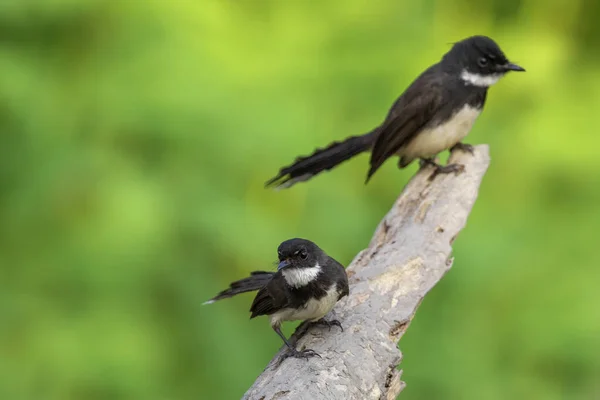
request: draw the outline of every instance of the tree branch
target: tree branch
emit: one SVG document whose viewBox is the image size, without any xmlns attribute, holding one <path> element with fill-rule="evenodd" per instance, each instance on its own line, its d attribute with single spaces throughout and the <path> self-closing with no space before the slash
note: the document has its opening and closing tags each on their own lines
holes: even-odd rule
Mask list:
<svg viewBox="0 0 600 400">
<path fill-rule="evenodd" d="M 246 393 L 244 399 L 258 400 L 293 399 L 395 399 L 406 384 L 400 380 L 402 370 L 396 369 L 403 357 L 397 346 L 423 298 L 452 266 L 451 245 L 464 226 L 477 197 L 480 184 L 489 164 L 488 145 L 475 146 L 474 155 L 455 150 L 449 161 L 465 164 L 465 172 L 459 175 L 439 175 L 432 181 L 428 180 L 433 170 L 430 166 L 417 173 L 408 184 L 394 205 L 377 228 L 368 248 L 360 252 L 346 270 L 350 279 L 350 295 L 339 302 L 327 318 L 340 320 L 344 328 L 343 333 L 336 326 L 330 331 L 325 327 L 307 327 L 307 323 L 301 324 L 291 338 L 299 349 L 311 348 L 323 357 L 306 360 L 289 358 L 280 363 L 281 354 L 287 350 L 282 348 Z"/>
</svg>

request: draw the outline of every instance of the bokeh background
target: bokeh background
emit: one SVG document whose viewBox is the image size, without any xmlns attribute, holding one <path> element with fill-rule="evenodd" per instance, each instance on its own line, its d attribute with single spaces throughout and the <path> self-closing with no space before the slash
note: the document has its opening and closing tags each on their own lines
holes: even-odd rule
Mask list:
<svg viewBox="0 0 600 400">
<path fill-rule="evenodd" d="M 453 42 L 476 33 L 495 37 L 512 60 L 528 68 L 525 74 L 510 74 L 490 91 L 487 107 L 469 137 L 469 143 L 490 143 L 492 163 L 466 228 L 455 243 L 455 266 L 424 301 L 402 342 L 406 399 L 600 399 L 600 165 L 597 114 L 600 109 L 600 2 L 591 0 L 398 1 L 156 0 L 4 0 L 0 2 L 0 399 L 237 399 L 243 394 L 282 343 L 263 318 L 248 321 L 251 294 L 205 307 L 201 303 L 251 270 L 273 268 L 278 243 L 292 237 L 309 237 L 345 265 L 368 244 L 374 229 L 417 167 L 399 172 L 392 160 L 364 187 L 368 158 L 365 154 L 312 181 L 278 192 L 263 189 L 263 183 L 291 160 L 331 141 L 370 130 L 381 121 L 392 102 L 419 72 L 439 59 Z"/>
</svg>

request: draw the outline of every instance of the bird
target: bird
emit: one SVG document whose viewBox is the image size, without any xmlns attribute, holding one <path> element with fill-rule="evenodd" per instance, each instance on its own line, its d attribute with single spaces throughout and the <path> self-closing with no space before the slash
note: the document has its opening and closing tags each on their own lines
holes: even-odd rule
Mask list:
<svg viewBox="0 0 600 400">
<path fill-rule="evenodd" d="M 332 143 L 326 147 L 316 149 L 311 155 L 298 157 L 292 164 L 281 168 L 276 176 L 266 182 L 264 186 L 279 189 L 288 188 L 299 182 L 305 181 L 322 172 L 330 169 L 362 152 L 371 151 L 366 184 L 387 159 L 393 156 L 399 156 L 398 168 L 404 168 L 418 158 L 421 166 L 432 165 L 436 168 L 430 179 L 441 173 L 463 172 L 464 168 L 462 164 L 450 164 L 443 166 L 435 162 L 435 156 L 445 150 L 462 150 L 473 154 L 473 146 L 463 142 L 484 107 L 488 89 L 510 71 L 526 71 L 522 67 L 509 61 L 497 43 L 488 36 L 475 35 L 454 43 L 448 52 L 444 54 L 440 61 L 430 66 L 416 78 L 391 106 L 383 122 L 368 133 Z"/>
<path fill-rule="evenodd" d="M 308 358 L 320 355 L 310 348 L 299 351 L 292 346 L 281 330 L 281 326 L 284 321 L 308 321 L 312 324 L 323 325 L 328 327 L 337 326 L 343 331 L 341 323 L 337 320 L 327 320 L 323 318 L 335 305 L 340 299 L 349 294 L 348 278 L 344 266 L 328 255 L 314 243 L 306 239 L 294 238 L 282 242 L 278 247 L 278 264 L 276 272 L 266 271 L 252 271 L 248 277 L 234 282 L 227 288 L 203 304 L 209 304 L 247 292 L 258 291 L 250 308 L 251 318 L 264 315 L 269 317 L 271 327 L 281 338 L 289 350 L 283 357 Z"/>
</svg>

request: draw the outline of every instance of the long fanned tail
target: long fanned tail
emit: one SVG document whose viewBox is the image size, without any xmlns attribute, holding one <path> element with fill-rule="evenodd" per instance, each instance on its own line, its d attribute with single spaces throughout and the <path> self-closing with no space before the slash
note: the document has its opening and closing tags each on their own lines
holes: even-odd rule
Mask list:
<svg viewBox="0 0 600 400">
<path fill-rule="evenodd" d="M 350 137 L 340 142 L 334 142 L 324 148 L 316 150 L 313 154 L 303 157 L 298 157 L 291 165 L 281 168 L 278 175 L 266 182 L 265 187 L 269 187 L 273 186 L 277 189 L 289 188 L 296 183 L 308 180 L 321 172 L 332 169 L 339 164 L 361 153 L 371 149 L 378 128 L 364 135 Z"/>
<path fill-rule="evenodd" d="M 265 286 L 270 280 L 274 274 L 274 272 L 260 271 L 253 271 L 249 277 L 231 283 L 229 288 L 222 291 L 214 297 L 202 304 L 211 304 L 219 300 L 232 297 L 238 294 L 258 290 Z"/>
</svg>

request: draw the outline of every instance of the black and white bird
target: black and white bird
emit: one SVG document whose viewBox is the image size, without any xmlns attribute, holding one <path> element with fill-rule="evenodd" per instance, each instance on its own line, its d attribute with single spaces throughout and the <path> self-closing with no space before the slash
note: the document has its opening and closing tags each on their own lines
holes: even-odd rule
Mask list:
<svg viewBox="0 0 600 400">
<path fill-rule="evenodd" d="M 437 154 L 448 149 L 459 149 L 473 153 L 473 146 L 462 143 L 484 106 L 488 88 L 496 83 L 509 71 L 525 71 L 522 67 L 510 62 L 495 41 L 485 36 L 474 36 L 455 43 L 439 62 L 426 69 L 404 92 L 393 104 L 382 124 L 366 134 L 350 137 L 340 142 L 335 142 L 322 149 L 318 149 L 311 155 L 297 158 L 293 164 L 280 169 L 279 174 L 265 184 L 281 188 L 289 187 L 298 182 L 305 181 L 323 171 L 329 170 L 358 154 L 371 150 L 370 165 L 366 181 L 392 156 L 399 156 L 399 169 L 408 166 L 413 160 L 420 159 L 422 164 L 434 165 L 436 169 L 433 176 L 439 173 L 461 172 L 465 167 L 456 163 L 442 166 L 434 161 Z"/>
<path fill-rule="evenodd" d="M 253 291 L 258 291 L 250 308 L 251 318 L 263 315 L 269 315 L 271 326 L 282 339 L 289 349 L 287 356 L 306 358 L 319 355 L 311 349 L 297 350 L 291 345 L 281 330 L 281 322 L 301 320 L 326 325 L 330 328 L 335 325 L 343 329 L 340 322 L 336 320 L 328 321 L 322 318 L 332 309 L 339 299 L 349 294 L 348 280 L 344 267 L 334 259 L 330 257 L 314 243 L 304 239 L 295 238 L 282 242 L 278 248 L 279 262 L 277 272 L 259 271 L 252 272 L 250 276 L 230 284 L 229 288 L 203 304 L 211 304 L 218 300 L 232 297 L 238 294 Z"/>
</svg>

